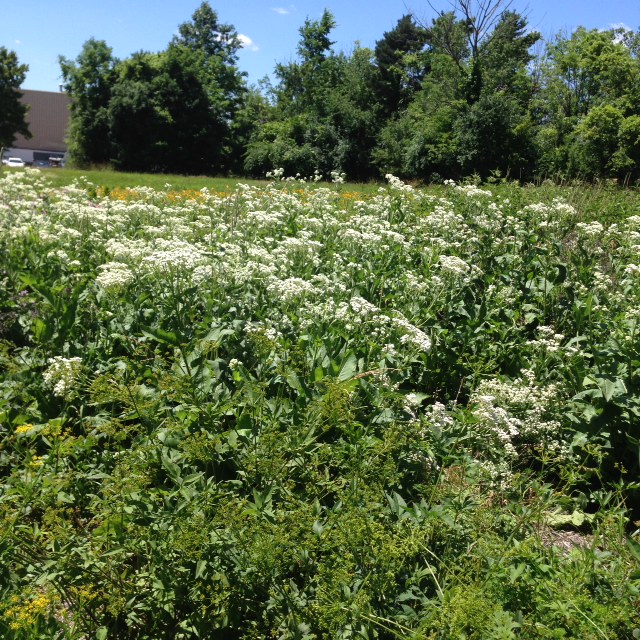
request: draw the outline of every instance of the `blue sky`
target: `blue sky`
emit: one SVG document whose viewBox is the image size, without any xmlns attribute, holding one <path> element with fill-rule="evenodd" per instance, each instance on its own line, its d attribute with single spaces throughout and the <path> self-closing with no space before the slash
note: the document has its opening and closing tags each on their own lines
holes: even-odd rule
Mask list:
<svg viewBox="0 0 640 640">
<path fill-rule="evenodd" d="M 60 54 L 72 59 L 77 56 L 84 41 L 91 37 L 105 40 L 113 49 L 115 56 L 123 58 L 138 50 L 157 51 L 164 49 L 181 23 L 189 19 L 202 0 L 28 0 L 24 2 L 13 0 L 0 0 L 0 45 L 15 51 L 21 61 L 30 67 L 23 89 L 58 90 L 60 71 L 57 59 Z M 306 17 L 319 18 L 326 7 L 334 14 L 338 25 L 333 34 L 337 50 L 351 51 L 356 41 L 369 48 L 406 13 L 411 12 L 428 23 L 434 14 L 425 0 L 250 0 L 220 1 L 210 0 L 210 4 L 217 12 L 221 22 L 232 24 L 245 40 L 245 46 L 240 54 L 239 67 L 248 73 L 251 83 L 272 72 L 276 62 L 287 62 L 295 57 L 299 29 Z M 613 25 L 623 24 L 637 31 L 640 27 L 640 0 L 514 0 L 512 7 L 527 16 L 531 27 L 548 37 L 563 29 L 571 30 L 580 25 L 590 28 L 608 28 Z M 450 6 L 446 0 L 431 0 L 434 7 L 445 10 Z"/>
</svg>

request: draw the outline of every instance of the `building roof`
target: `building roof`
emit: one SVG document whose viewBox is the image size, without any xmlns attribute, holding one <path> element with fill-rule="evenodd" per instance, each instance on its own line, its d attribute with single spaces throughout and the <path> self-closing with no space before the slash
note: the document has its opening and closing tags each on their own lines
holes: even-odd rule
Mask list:
<svg viewBox="0 0 640 640">
<path fill-rule="evenodd" d="M 32 90 L 21 90 L 22 96 L 21 101 L 29 106 L 26 118 L 32 136 L 29 140 L 18 134 L 12 147 L 27 149 L 66 152 L 67 146 L 65 139 L 69 120 L 69 109 L 70 99 L 67 93 Z"/>
</svg>

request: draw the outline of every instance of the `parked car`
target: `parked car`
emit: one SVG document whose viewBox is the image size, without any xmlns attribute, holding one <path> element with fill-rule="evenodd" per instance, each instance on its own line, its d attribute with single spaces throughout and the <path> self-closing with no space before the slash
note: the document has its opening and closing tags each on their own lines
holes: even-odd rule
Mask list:
<svg viewBox="0 0 640 640">
<path fill-rule="evenodd" d="M 10 167 L 25 167 L 26 163 L 21 159 L 16 157 L 10 157 L 7 159 L 3 159 L 3 164 Z"/>
</svg>

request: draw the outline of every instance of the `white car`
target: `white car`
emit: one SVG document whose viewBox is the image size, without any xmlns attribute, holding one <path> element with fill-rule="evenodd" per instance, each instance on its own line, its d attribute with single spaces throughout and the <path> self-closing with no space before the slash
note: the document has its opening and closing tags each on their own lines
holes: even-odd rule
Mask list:
<svg viewBox="0 0 640 640">
<path fill-rule="evenodd" d="M 10 157 L 7 159 L 3 159 L 3 164 L 10 167 L 25 167 L 26 163 L 21 159 L 16 157 Z"/>
</svg>

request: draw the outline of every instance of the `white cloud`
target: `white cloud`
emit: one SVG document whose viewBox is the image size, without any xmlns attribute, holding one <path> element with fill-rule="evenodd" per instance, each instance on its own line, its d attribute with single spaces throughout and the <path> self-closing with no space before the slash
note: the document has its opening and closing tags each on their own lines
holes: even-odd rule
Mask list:
<svg viewBox="0 0 640 640">
<path fill-rule="evenodd" d="M 633 31 L 633 29 L 623 22 L 617 22 L 619 23 L 614 23 L 610 24 L 610 28 L 615 29 L 621 29 L 625 31 Z"/>
<path fill-rule="evenodd" d="M 238 39 L 240 40 L 242 48 L 250 50 L 255 52 L 259 50 L 259 47 L 253 42 L 251 38 L 243 34 L 238 34 Z"/>
<path fill-rule="evenodd" d="M 275 7 L 271 10 L 280 15 L 286 15 L 291 14 L 289 10 L 283 7 Z"/>
<path fill-rule="evenodd" d="M 14 41 L 16 45 L 20 45 L 21 44 L 21 40 L 17 39 Z"/>
</svg>

